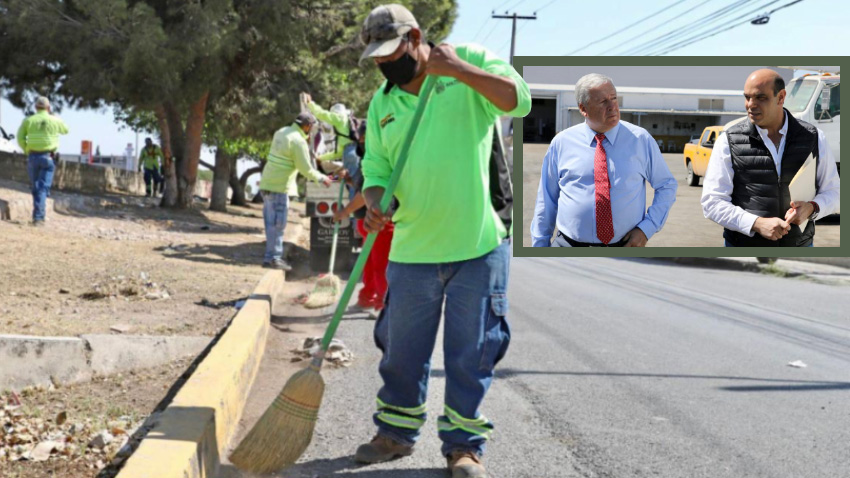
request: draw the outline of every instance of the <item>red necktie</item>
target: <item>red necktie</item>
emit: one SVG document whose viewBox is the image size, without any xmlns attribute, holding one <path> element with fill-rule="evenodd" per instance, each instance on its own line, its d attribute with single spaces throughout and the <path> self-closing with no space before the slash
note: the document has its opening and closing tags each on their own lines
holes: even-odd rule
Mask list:
<svg viewBox="0 0 850 478">
<path fill-rule="evenodd" d="M 608 174 L 608 170 L 605 150 L 602 143 L 606 135 L 600 133 L 595 135 L 597 143 L 595 152 L 594 163 L 595 203 L 597 236 L 604 244 L 608 244 L 612 240 L 614 235 L 610 196 L 610 184 Z"/>
</svg>

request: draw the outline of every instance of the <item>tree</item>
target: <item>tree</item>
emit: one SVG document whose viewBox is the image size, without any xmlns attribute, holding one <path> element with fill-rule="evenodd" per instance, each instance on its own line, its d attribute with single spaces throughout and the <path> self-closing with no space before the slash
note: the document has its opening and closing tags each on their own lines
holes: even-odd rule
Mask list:
<svg viewBox="0 0 850 478">
<path fill-rule="evenodd" d="M 76 107 L 100 107 L 111 104 L 153 114 L 170 159 L 165 166 L 166 185 L 163 206 L 189 207 L 192 201 L 205 125 L 219 122 L 209 121 L 208 113 L 222 110 L 247 126 L 228 139 L 271 137 L 271 132 L 290 121 L 298 113 L 297 93 L 308 90 L 320 101 L 343 101 L 361 110 L 381 80 L 373 66 L 359 67 L 357 61 L 362 48 L 357 39 L 364 16 L 380 2 L 319 0 L 304 2 L 273 0 L 0 0 L 0 88 L 10 89 L 10 100 L 19 107 L 31 102 L 33 95 L 45 94 Z M 447 35 L 456 15 L 455 0 L 406 1 L 431 39 L 438 41 Z M 264 113 L 249 109 L 257 101 L 267 102 Z M 252 100 L 240 104 L 239 98 Z"/>
</svg>

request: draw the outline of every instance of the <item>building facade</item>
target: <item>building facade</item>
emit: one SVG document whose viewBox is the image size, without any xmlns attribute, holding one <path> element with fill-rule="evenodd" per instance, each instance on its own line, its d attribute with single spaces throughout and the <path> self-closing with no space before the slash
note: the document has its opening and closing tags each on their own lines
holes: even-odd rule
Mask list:
<svg viewBox="0 0 850 478">
<path fill-rule="evenodd" d="M 528 66 L 523 69 L 523 75 L 531 90 L 532 98 L 532 111 L 523 121 L 523 142 L 548 143 L 559 132 L 584 121 L 575 98 L 575 82 L 587 73 L 600 73 L 611 77 L 617 89 L 621 119 L 645 128 L 659 142 L 662 152 L 681 152 L 684 146 L 691 138 L 700 134 L 706 126 L 721 125 L 746 115 L 742 86 L 751 72 L 762 67 L 660 67 L 642 66 L 630 67 Z M 784 68 L 772 68 L 788 80 L 792 78 L 793 70 Z"/>
</svg>

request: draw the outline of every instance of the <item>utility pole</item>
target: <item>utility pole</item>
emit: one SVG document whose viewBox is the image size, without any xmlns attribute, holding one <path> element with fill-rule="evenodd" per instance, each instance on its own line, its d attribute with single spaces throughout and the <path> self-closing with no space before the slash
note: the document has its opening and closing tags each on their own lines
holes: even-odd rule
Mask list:
<svg viewBox="0 0 850 478">
<path fill-rule="evenodd" d="M 508 15 L 506 10 L 505 15 L 496 15 L 494 11 L 492 13 L 492 18 L 497 19 L 512 19 L 512 35 L 511 39 L 510 62 L 511 66 L 513 63 L 513 59 L 515 51 L 516 35 L 516 30 L 517 20 L 537 20 L 536 12 L 531 16 L 519 16 L 515 11 L 512 15 Z"/>
</svg>

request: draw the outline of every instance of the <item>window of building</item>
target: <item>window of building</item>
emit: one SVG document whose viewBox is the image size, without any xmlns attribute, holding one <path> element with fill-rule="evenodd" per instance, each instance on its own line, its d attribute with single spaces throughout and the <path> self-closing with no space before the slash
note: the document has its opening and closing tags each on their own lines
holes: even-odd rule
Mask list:
<svg viewBox="0 0 850 478">
<path fill-rule="evenodd" d="M 699 98 L 698 101 L 698 109 L 705 111 L 713 111 L 711 110 L 724 111 L 724 99 L 711 99 Z"/>
</svg>

